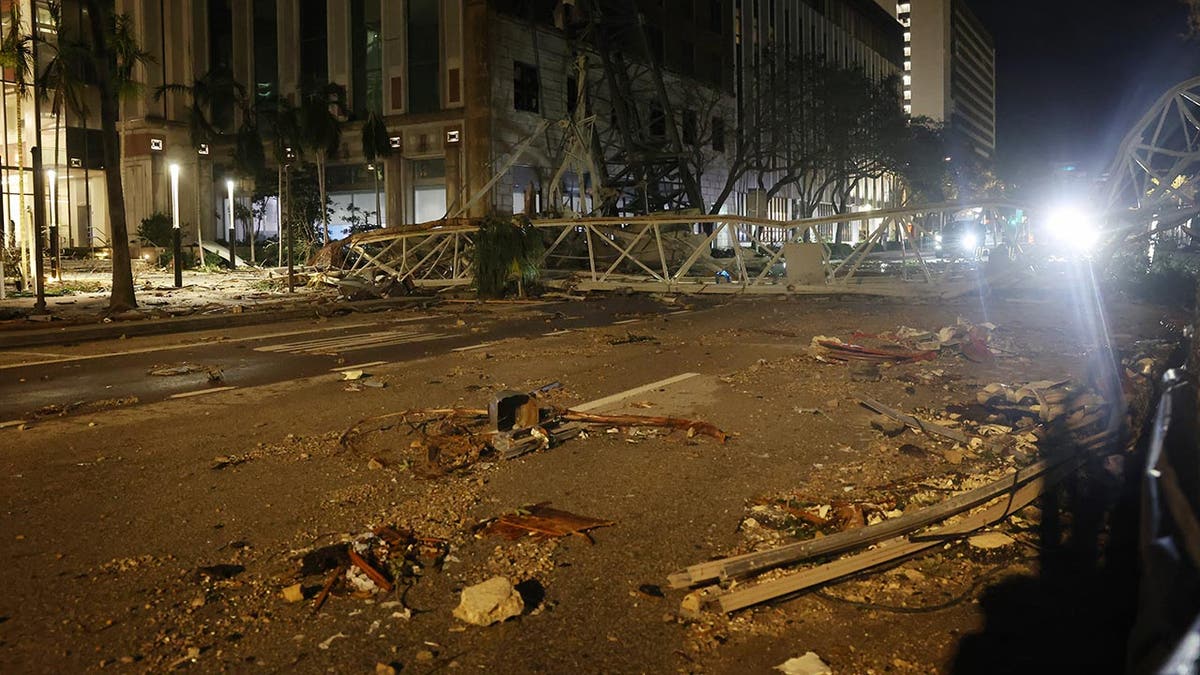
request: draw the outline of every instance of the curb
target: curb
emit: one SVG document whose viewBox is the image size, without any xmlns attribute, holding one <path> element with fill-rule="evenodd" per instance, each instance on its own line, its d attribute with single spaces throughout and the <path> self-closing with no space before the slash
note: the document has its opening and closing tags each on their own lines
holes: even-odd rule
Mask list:
<svg viewBox="0 0 1200 675">
<path fill-rule="evenodd" d="M 34 346 L 71 344 L 100 340 L 190 332 L 224 328 L 258 325 L 298 319 L 328 317 L 343 311 L 367 311 L 378 308 L 398 308 L 438 302 L 436 298 L 418 297 L 349 302 L 274 311 L 264 311 L 221 314 L 67 326 L 62 328 L 42 329 L 17 329 L 0 333 L 0 349 Z"/>
</svg>

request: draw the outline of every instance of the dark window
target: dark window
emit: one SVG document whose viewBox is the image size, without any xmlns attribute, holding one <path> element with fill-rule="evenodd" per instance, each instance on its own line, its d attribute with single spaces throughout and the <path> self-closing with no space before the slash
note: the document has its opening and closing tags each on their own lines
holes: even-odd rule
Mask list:
<svg viewBox="0 0 1200 675">
<path fill-rule="evenodd" d="M 683 143 L 691 145 L 696 144 L 697 132 L 697 115 L 695 111 L 690 109 L 686 109 L 682 111 L 682 125 L 681 133 Z"/>
<path fill-rule="evenodd" d="M 712 150 L 719 152 L 725 152 L 725 122 L 723 118 L 719 117 L 712 117 Z"/>
<path fill-rule="evenodd" d="M 299 56 L 300 66 L 300 79 L 301 89 L 324 85 L 328 80 L 327 0 L 302 0 L 300 4 L 299 21 L 300 52 Z"/>
<path fill-rule="evenodd" d="M 253 93 L 258 103 L 272 100 L 278 93 L 278 50 L 276 4 L 275 0 L 256 0 L 253 4 L 253 30 L 254 70 L 255 80 Z"/>
<path fill-rule="evenodd" d="M 685 39 L 681 39 L 679 48 L 680 52 L 680 61 L 679 65 L 681 74 L 688 76 L 694 76 L 696 71 L 695 52 L 695 46 L 693 42 Z"/>
<path fill-rule="evenodd" d="M 352 45 L 353 52 L 352 83 L 351 90 L 355 117 L 364 118 L 371 112 L 382 113 L 382 45 L 380 37 L 381 19 L 380 15 L 381 5 L 379 0 L 352 0 L 351 7 Z"/>
<path fill-rule="evenodd" d="M 408 43 L 409 111 L 417 113 L 433 112 L 440 109 L 439 86 L 440 63 L 439 56 L 439 4 L 437 0 L 411 0 L 408 4 Z"/>
<path fill-rule="evenodd" d="M 208 5 L 209 51 L 209 72 L 231 74 L 233 46 L 232 31 L 233 16 L 232 15 L 231 0 L 209 0 Z M 222 97 L 212 102 L 211 119 L 214 128 L 227 131 L 233 128 L 234 100 Z"/>
<path fill-rule="evenodd" d="M 514 109 L 535 113 L 539 112 L 539 85 L 537 67 L 520 62 L 514 61 L 513 65 L 514 73 Z"/>
<path fill-rule="evenodd" d="M 724 28 L 723 23 L 723 0 L 710 0 L 709 5 L 709 27 L 712 32 L 719 34 L 723 33 Z"/>
</svg>

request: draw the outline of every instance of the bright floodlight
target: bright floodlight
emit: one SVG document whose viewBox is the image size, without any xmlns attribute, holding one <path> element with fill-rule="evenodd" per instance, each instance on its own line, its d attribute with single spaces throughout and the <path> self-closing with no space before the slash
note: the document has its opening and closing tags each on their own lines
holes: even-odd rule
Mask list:
<svg viewBox="0 0 1200 675">
<path fill-rule="evenodd" d="M 177 163 L 173 163 L 169 165 L 169 171 L 172 178 L 177 180 L 179 176 L 180 171 L 180 167 Z"/>
<path fill-rule="evenodd" d="M 965 233 L 961 239 L 961 244 L 964 251 L 973 252 L 977 247 L 979 243 L 976 235 L 972 233 Z"/>
<path fill-rule="evenodd" d="M 1051 211 L 1048 221 L 1050 234 L 1061 242 L 1081 252 L 1086 252 L 1095 246 L 1099 239 L 1099 232 L 1094 218 L 1079 208 L 1072 206 L 1064 206 Z"/>
</svg>

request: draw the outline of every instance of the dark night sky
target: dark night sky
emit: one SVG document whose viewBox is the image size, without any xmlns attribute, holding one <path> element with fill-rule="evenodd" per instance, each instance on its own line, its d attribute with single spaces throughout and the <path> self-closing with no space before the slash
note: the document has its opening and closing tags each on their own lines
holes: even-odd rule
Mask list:
<svg viewBox="0 0 1200 675">
<path fill-rule="evenodd" d="M 1002 173 L 1012 175 L 1016 167 L 1041 168 L 1052 162 L 1069 161 L 1096 172 L 1106 169 L 1125 133 L 1160 95 L 1177 82 L 1200 74 L 1200 38 L 1186 40 L 1186 9 L 1180 0 L 968 0 L 993 34 L 997 51 L 998 156 Z"/>
</svg>

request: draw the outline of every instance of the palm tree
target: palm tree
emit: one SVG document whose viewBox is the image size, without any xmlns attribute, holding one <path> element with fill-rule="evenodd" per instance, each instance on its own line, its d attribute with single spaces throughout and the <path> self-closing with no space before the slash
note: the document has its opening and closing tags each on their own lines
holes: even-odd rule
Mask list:
<svg viewBox="0 0 1200 675">
<path fill-rule="evenodd" d="M 326 163 L 329 157 L 338 155 L 341 142 L 341 123 L 347 114 L 346 91 L 342 85 L 328 83 L 323 85 L 312 87 L 303 93 L 297 116 L 301 149 L 313 155 L 317 166 L 319 193 L 321 208 L 323 243 L 329 243 L 328 211 L 324 206 L 327 200 L 326 181 Z"/>
<path fill-rule="evenodd" d="M 134 35 L 132 18 L 127 15 L 116 13 L 113 0 L 81 0 L 88 14 L 95 81 L 99 93 L 103 154 L 109 215 L 113 270 L 113 283 L 110 297 L 109 312 L 116 312 L 134 308 L 136 304 L 132 275 L 121 170 L 121 136 L 118 132 L 119 105 L 122 99 L 136 96 L 144 86 L 133 78 L 135 67 L 151 61 L 151 56 L 139 47 Z"/>
</svg>

